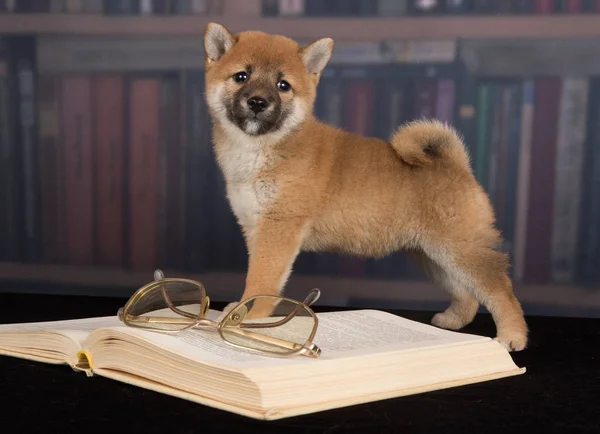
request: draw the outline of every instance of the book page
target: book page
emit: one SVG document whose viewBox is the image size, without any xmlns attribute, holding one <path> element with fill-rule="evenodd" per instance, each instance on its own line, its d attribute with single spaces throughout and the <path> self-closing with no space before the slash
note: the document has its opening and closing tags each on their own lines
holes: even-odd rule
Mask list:
<svg viewBox="0 0 600 434">
<path fill-rule="evenodd" d="M 29 332 L 56 332 L 72 339 L 76 342 L 80 344 L 87 338 L 90 332 L 99 328 L 106 327 L 113 327 L 122 325 L 117 316 L 98 317 L 79 319 L 55 321 L 6 324 L 0 324 L 0 343 L 2 340 L 2 336 L 9 333 L 14 336 L 14 333 L 19 333 L 26 334 Z"/>
<path fill-rule="evenodd" d="M 445 346 L 471 341 L 489 340 L 490 338 L 443 330 L 432 326 L 408 320 L 388 313 L 371 310 L 318 313 L 319 325 L 314 341 L 322 350 L 320 360 L 337 359 L 391 351 L 408 350 L 438 346 Z M 297 356 L 289 359 L 258 355 L 249 351 L 234 347 L 224 342 L 216 330 L 206 327 L 186 330 L 176 334 L 167 334 L 133 328 L 119 328 L 118 332 L 133 335 L 159 348 L 176 353 L 184 357 L 205 363 L 236 368 L 292 365 L 302 363 L 314 363 L 315 359 L 303 356 Z"/>
<path fill-rule="evenodd" d="M 324 358 L 346 357 L 369 354 L 373 352 L 407 350 L 438 346 L 438 347 L 472 341 L 488 340 L 490 338 L 442 329 L 426 324 L 410 320 L 388 313 L 381 311 L 367 309 L 360 310 L 319 314 L 319 326 L 314 340 L 322 349 Z"/>
</svg>

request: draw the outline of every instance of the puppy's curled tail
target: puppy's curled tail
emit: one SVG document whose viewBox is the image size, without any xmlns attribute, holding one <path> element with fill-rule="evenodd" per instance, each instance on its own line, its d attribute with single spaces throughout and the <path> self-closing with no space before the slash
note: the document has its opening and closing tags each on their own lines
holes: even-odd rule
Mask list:
<svg viewBox="0 0 600 434">
<path fill-rule="evenodd" d="M 454 128 L 437 120 L 420 119 L 408 123 L 398 128 L 391 139 L 392 147 L 400 158 L 409 165 L 419 167 L 426 167 L 437 163 L 444 164 L 451 163 L 471 172 L 470 159 L 462 139 Z"/>
</svg>

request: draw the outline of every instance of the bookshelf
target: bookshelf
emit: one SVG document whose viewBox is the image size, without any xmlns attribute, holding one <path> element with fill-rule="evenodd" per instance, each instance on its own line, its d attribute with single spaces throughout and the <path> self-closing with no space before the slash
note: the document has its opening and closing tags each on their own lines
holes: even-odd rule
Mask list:
<svg viewBox="0 0 600 434">
<path fill-rule="evenodd" d="M 264 17 L 252 15 L 144 16 L 109 16 L 88 14 L 0 14 L 0 34 L 69 35 L 102 35 L 147 36 L 168 35 L 173 36 L 202 35 L 207 23 L 213 21 L 221 23 L 234 32 L 251 29 L 258 29 L 271 33 L 283 34 L 301 40 L 309 40 L 321 37 L 331 37 L 336 40 L 369 42 L 399 39 L 508 39 L 581 38 L 600 37 L 600 15 L 562 15 L 522 16 L 497 15 L 489 16 L 385 17 L 370 17 L 362 18 Z"/>
<path fill-rule="evenodd" d="M 128 58 L 140 45 L 123 48 L 129 41 L 167 37 L 172 43 L 187 47 L 187 53 L 174 60 L 159 59 L 157 67 L 132 67 L 131 70 L 174 70 L 179 67 L 175 64 L 184 60 L 188 68 L 195 68 L 202 63 L 201 55 L 188 66 L 186 57 L 194 57 L 196 44 L 201 51 L 201 41 L 207 22 L 219 22 L 234 32 L 252 29 L 284 35 L 303 42 L 331 36 L 335 41 L 359 45 L 384 41 L 450 40 L 484 45 L 491 42 L 490 49 L 476 47 L 481 53 L 490 52 L 489 56 L 504 56 L 501 63 L 515 64 L 528 63 L 536 72 L 549 70 L 548 63 L 561 64 L 571 72 L 583 64 L 587 75 L 600 76 L 600 63 L 589 60 L 591 56 L 582 55 L 600 36 L 600 14 L 492 15 L 467 15 L 379 17 L 310 17 L 261 16 L 258 0 L 226 0 L 223 14 L 191 15 L 120 16 L 84 13 L 20 13 L 0 14 L 0 40 L 4 36 L 36 36 L 40 39 L 57 36 L 71 38 L 79 47 L 86 46 L 85 37 L 89 37 L 88 45 L 93 49 L 100 39 L 112 39 L 92 57 L 90 73 L 105 73 L 103 69 L 94 70 L 102 61 L 102 55 L 129 53 L 119 58 Z M 445 304 L 449 297 L 434 285 L 410 275 L 402 278 L 395 277 L 350 279 L 346 277 L 294 273 L 288 286 L 288 295 L 301 297 L 311 287 L 323 288 L 322 303 L 343 305 L 350 301 L 357 304 L 369 301 L 400 305 L 404 303 Z M 20 262 L 0 261 L 0 282 L 19 283 L 47 283 L 80 287 L 110 287 L 125 292 L 148 282 L 152 272 L 97 265 L 60 265 Z M 586 286 L 578 284 L 515 284 L 519 297 L 524 303 L 539 306 L 548 304 L 576 309 L 590 309 L 600 313 L 600 281 Z M 164 270 L 169 275 L 185 275 L 203 282 L 216 299 L 234 299 L 242 293 L 245 277 L 242 264 L 237 264 L 234 271 L 201 273 Z M 523 41 L 536 47 L 546 46 L 529 62 L 530 51 L 514 50 L 509 43 Z M 41 72 L 87 74 L 86 68 L 78 69 L 75 61 L 82 52 L 73 51 L 69 65 L 72 70 L 47 70 Z M 575 47 L 582 46 L 581 51 L 556 48 L 553 41 L 567 41 Z M 47 44 L 43 58 L 57 51 Z M 525 76 L 529 74 L 509 71 L 506 76 Z M 498 61 L 487 69 L 497 72 Z M 234 227 L 230 222 L 225 225 L 230 231 Z M 497 42 L 500 48 L 495 51 L 492 44 Z M 164 53 L 173 50 L 165 44 Z M 139 61 L 145 65 L 149 55 Z M 120 67 L 108 66 L 121 73 Z M 475 64 L 486 64 L 476 59 Z"/>
</svg>

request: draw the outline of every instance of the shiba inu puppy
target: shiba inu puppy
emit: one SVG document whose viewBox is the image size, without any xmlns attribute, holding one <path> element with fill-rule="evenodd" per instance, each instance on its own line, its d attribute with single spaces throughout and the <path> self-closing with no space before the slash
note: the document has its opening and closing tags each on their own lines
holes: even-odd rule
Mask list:
<svg viewBox="0 0 600 434">
<path fill-rule="evenodd" d="M 287 37 L 255 31 L 232 34 L 220 24 L 210 23 L 205 32 L 206 99 L 213 122 L 213 141 L 218 163 L 224 175 L 228 199 L 246 240 L 249 257 L 249 266 L 243 298 L 259 294 L 280 295 L 300 251 L 327 251 L 366 257 L 381 257 L 399 249 L 409 252 L 435 283 L 450 293 L 452 301 L 447 310 L 433 316 L 432 323 L 441 328 L 460 329 L 472 321 L 480 303 L 490 311 L 496 324 L 497 338 L 509 351 L 523 350 L 527 343 L 527 325 L 507 273 L 508 257 L 498 250 L 501 241 L 489 199 L 474 177 L 464 144 L 454 129 L 435 120 L 416 120 L 400 127 L 388 141 L 356 135 L 325 124 L 313 117 L 313 107 L 320 75 L 328 62 L 333 48 L 333 41 L 326 37 L 303 47 Z M 270 306 L 255 306 L 255 311 L 269 311 Z"/>
</svg>

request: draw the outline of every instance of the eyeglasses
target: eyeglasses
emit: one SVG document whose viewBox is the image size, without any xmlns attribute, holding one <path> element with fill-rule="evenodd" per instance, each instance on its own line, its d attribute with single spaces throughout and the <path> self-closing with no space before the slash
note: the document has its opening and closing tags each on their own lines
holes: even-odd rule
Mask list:
<svg viewBox="0 0 600 434">
<path fill-rule="evenodd" d="M 312 342 L 318 326 L 318 319 L 310 306 L 320 297 L 320 290 L 315 288 L 310 291 L 303 302 L 279 296 L 259 295 L 243 300 L 236 305 L 218 322 L 206 317 L 210 302 L 203 285 L 197 281 L 180 278 L 165 278 L 161 270 L 155 270 L 154 281 L 138 289 L 118 312 L 119 319 L 128 326 L 148 329 L 159 332 L 176 333 L 195 327 L 209 327 L 217 330 L 220 336 L 227 344 L 256 353 L 278 357 L 288 357 L 300 355 L 316 358 L 320 356 L 321 349 Z"/>
</svg>

